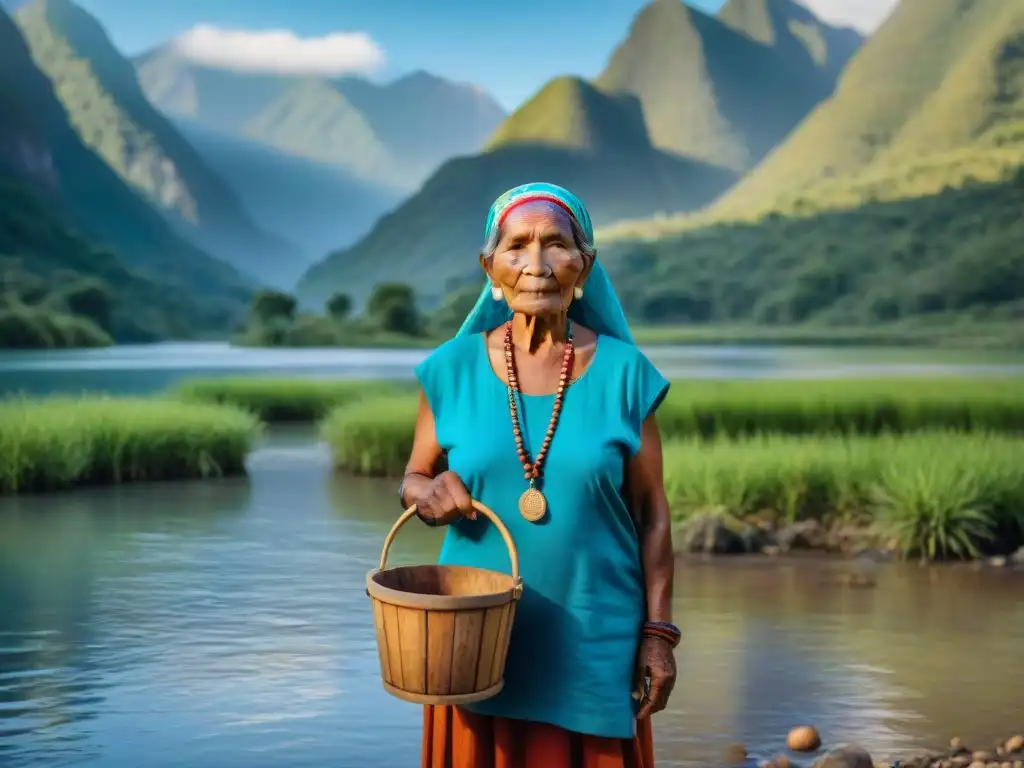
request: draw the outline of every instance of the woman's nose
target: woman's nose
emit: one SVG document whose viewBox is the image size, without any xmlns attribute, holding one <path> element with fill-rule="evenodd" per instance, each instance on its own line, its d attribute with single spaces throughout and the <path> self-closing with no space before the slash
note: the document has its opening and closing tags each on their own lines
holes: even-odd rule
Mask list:
<svg viewBox="0 0 1024 768">
<path fill-rule="evenodd" d="M 545 252 L 539 243 L 533 243 L 526 249 L 527 253 L 526 265 L 524 265 L 523 272 L 531 276 L 540 277 L 545 277 L 551 274 L 552 270 L 545 257 Z"/>
</svg>

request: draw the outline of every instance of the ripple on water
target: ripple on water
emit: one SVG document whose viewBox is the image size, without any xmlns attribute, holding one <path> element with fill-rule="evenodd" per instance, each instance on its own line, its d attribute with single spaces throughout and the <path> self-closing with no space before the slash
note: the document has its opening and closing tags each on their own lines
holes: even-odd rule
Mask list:
<svg viewBox="0 0 1024 768">
<path fill-rule="evenodd" d="M 12 502 L 0 499 L 0 764 L 14 766 L 79 764 L 104 768 L 158 768 L 365 765 L 397 768 L 415 764 L 419 744 L 419 710 L 383 694 L 364 578 L 396 513 L 392 483 L 332 479 L 324 462 L 299 460 L 313 451 L 277 452 L 272 438 L 246 482 L 79 492 Z M 717 763 L 726 744 L 743 740 L 759 755 L 781 751 L 789 727 L 813 722 L 828 743 L 857 740 L 879 753 L 940 744 L 955 733 L 976 744 L 1007 734 L 1024 706 L 1024 672 L 1014 663 L 1024 636 L 1024 584 L 1013 576 L 880 567 L 877 589 L 852 592 L 841 585 L 841 564 L 731 561 L 708 565 L 681 563 L 676 584 L 676 614 L 687 635 L 679 654 L 680 681 L 668 712 L 655 721 L 660 765 L 693 768 Z M 438 533 L 410 526 L 396 544 L 396 561 L 427 561 L 437 552 Z"/>
</svg>

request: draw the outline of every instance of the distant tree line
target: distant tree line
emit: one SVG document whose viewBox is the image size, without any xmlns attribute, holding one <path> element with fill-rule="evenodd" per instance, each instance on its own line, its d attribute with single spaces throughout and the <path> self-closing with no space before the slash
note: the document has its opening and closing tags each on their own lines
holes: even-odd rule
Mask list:
<svg viewBox="0 0 1024 768">
<path fill-rule="evenodd" d="M 646 324 L 748 323 L 769 326 L 818 323 L 840 326 L 868 325 L 961 312 L 1023 319 L 1024 312 L 1024 169 L 1001 184 L 974 184 L 932 197 L 893 203 L 876 203 L 849 210 L 800 217 L 768 216 L 756 223 L 719 225 L 653 241 L 612 243 L 601 249 L 601 256 L 630 316 Z"/>
<path fill-rule="evenodd" d="M 7 269 L 0 273 L 0 348 L 27 349 L 35 348 L 54 349 L 59 348 L 104 346 L 113 343 L 111 332 L 111 320 L 115 297 L 109 286 L 97 279 L 77 277 L 65 285 L 52 286 L 40 278 L 14 269 Z M 0 265 L 10 261 L 0 258 Z"/>
<path fill-rule="evenodd" d="M 275 290 L 260 291 L 254 298 L 250 319 L 244 333 L 237 339 L 238 343 L 265 346 L 330 346 L 351 343 L 365 344 L 390 338 L 426 338 L 436 329 L 432 318 L 420 310 L 413 287 L 400 282 L 377 284 L 369 297 L 362 315 L 353 315 L 354 302 L 349 295 L 339 292 L 331 295 L 325 303 L 323 314 L 301 312 L 297 299 L 292 294 Z"/>
</svg>

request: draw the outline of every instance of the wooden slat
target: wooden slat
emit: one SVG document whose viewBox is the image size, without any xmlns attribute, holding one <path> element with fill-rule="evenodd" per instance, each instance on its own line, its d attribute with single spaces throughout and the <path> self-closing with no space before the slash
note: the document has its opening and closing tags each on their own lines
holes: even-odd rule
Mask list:
<svg viewBox="0 0 1024 768">
<path fill-rule="evenodd" d="M 427 627 L 429 647 L 427 677 L 427 692 L 434 695 L 446 695 L 451 693 L 453 653 L 455 631 L 456 613 L 445 611 L 430 611 L 427 617 Z"/>
<path fill-rule="evenodd" d="M 503 629 L 503 638 L 499 648 L 497 667 L 498 672 L 494 680 L 495 685 L 502 675 L 507 660 L 507 656 L 512 627 L 514 620 L 516 608 L 516 603 L 512 602 L 505 607 L 506 617 Z"/>
<path fill-rule="evenodd" d="M 409 608 L 397 608 L 398 622 L 401 633 L 401 658 L 403 682 L 402 689 L 415 693 L 426 693 L 427 651 L 427 630 L 426 611 Z"/>
<path fill-rule="evenodd" d="M 392 675 L 392 684 L 399 688 L 405 688 L 404 676 L 402 666 L 401 633 L 398 616 L 398 609 L 394 606 L 384 604 L 382 608 L 386 639 L 386 644 L 389 661 L 389 669 Z"/>
<path fill-rule="evenodd" d="M 484 610 L 470 610 L 456 613 L 453 647 L 452 666 L 451 693 L 456 694 L 470 693 L 475 691 L 477 665 L 484 622 Z"/>
<path fill-rule="evenodd" d="M 395 683 L 391 674 L 384 618 L 383 606 L 379 601 L 373 600 L 373 614 L 378 650 L 382 676 L 386 683 L 394 685 Z"/>
<path fill-rule="evenodd" d="M 495 648 L 486 685 L 489 687 L 497 684 L 502 676 L 510 624 L 510 617 L 511 603 L 499 609 L 501 614 L 498 633 L 495 643 Z"/>
<path fill-rule="evenodd" d="M 494 659 L 501 651 L 495 646 L 498 640 L 505 607 L 487 608 L 484 616 L 483 631 L 480 654 L 477 660 L 476 679 L 475 685 L 477 690 L 482 690 L 493 684 L 490 678 Z"/>
</svg>

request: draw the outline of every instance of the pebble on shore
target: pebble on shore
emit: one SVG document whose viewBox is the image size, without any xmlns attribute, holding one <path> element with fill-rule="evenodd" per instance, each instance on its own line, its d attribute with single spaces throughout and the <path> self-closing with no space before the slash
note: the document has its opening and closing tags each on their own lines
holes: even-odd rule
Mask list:
<svg viewBox="0 0 1024 768">
<path fill-rule="evenodd" d="M 861 748 L 854 746 L 844 747 L 830 751 L 813 764 L 813 768 L 1024 768 L 1024 736 L 1017 734 L 996 745 L 993 750 L 969 750 L 959 738 L 952 739 L 948 750 L 941 753 L 930 753 L 888 761 L 874 761 L 870 754 Z M 792 729 L 786 742 L 790 750 L 812 752 L 820 748 L 821 744 L 819 733 L 811 725 Z M 773 759 L 761 762 L 758 768 L 800 768 L 787 755 L 780 755 Z M 730 750 L 732 759 L 746 756 L 744 745 L 733 745 Z"/>
</svg>

